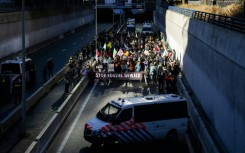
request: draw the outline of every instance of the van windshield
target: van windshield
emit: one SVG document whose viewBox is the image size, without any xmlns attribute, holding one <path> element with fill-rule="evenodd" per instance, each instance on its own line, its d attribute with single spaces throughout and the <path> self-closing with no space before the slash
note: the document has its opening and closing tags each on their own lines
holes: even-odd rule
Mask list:
<svg viewBox="0 0 245 153">
<path fill-rule="evenodd" d="M 20 72 L 20 68 L 18 63 L 11 63 L 7 64 L 2 64 L 1 69 L 1 74 L 11 73 L 14 74 L 19 74 Z"/>
<path fill-rule="evenodd" d="M 97 114 L 96 117 L 101 120 L 105 122 L 112 122 L 119 113 L 121 110 L 121 108 L 115 106 L 109 103 L 103 107 Z"/>
</svg>

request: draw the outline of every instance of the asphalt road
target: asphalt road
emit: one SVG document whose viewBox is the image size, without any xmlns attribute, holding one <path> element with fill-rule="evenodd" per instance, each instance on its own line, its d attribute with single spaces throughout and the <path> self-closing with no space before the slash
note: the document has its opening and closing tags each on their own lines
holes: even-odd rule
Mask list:
<svg viewBox="0 0 245 153">
<path fill-rule="evenodd" d="M 138 81 L 134 81 L 126 85 L 123 81 L 114 81 L 109 85 L 103 84 L 98 84 L 97 82 L 93 85 L 89 86 L 81 96 L 78 102 L 68 118 L 52 143 L 48 148 L 47 153 L 55 153 L 53 152 L 62 153 L 86 153 L 95 152 L 91 146 L 92 145 L 83 138 L 83 133 L 85 122 L 94 116 L 109 100 L 121 97 L 121 98 L 128 97 L 146 95 L 153 95 L 157 94 L 157 89 L 155 85 L 146 86 L 145 84 Z M 189 153 L 188 146 L 183 135 L 177 142 L 172 144 L 162 141 L 152 143 L 144 144 L 119 145 L 103 146 L 95 151 L 98 152 L 108 152 L 106 153 L 115 152 L 122 153 L 135 151 L 140 152 L 152 152 L 156 153 L 160 152 L 173 153 Z"/>
</svg>

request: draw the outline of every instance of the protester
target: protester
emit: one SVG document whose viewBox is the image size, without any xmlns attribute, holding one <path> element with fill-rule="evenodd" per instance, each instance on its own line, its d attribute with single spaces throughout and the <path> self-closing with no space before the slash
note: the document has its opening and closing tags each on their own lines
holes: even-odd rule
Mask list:
<svg viewBox="0 0 245 153">
<path fill-rule="evenodd" d="M 175 92 L 174 87 L 172 86 L 176 86 L 176 78 L 180 72 L 180 68 L 176 63 L 175 65 L 176 52 L 175 50 L 171 50 L 162 33 L 144 34 L 140 34 L 138 33 L 134 36 L 133 32 L 129 35 L 125 32 L 116 33 L 104 31 L 98 34 L 97 45 L 96 47 L 94 42 L 90 45 L 83 46 L 77 53 L 76 56 L 72 57 L 75 61 L 80 67 L 76 65 L 77 71 L 81 72 L 81 75 L 87 75 L 92 78 L 94 77 L 91 70 L 91 64 L 89 67 L 81 66 L 85 56 L 88 57 L 90 53 L 89 52 L 95 53 L 95 61 L 96 59 L 95 71 L 107 73 L 108 71 L 108 64 L 114 64 L 114 73 L 128 73 L 139 72 L 143 75 L 140 79 L 144 78 L 146 86 L 151 82 L 155 85 L 155 83 L 158 87 L 159 93 L 163 93 L 167 92 L 171 93 Z M 104 82 L 100 77 L 98 82 Z M 95 47 L 97 49 L 95 52 Z"/>
<path fill-rule="evenodd" d="M 70 80 L 69 76 L 70 78 L 69 73 L 69 72 L 67 72 L 64 77 L 65 87 L 65 91 L 63 91 L 67 94 L 69 92 Z"/>
<path fill-rule="evenodd" d="M 51 77 L 53 76 L 54 63 L 51 57 L 49 60 L 48 58 L 47 64 L 48 76 Z"/>
</svg>

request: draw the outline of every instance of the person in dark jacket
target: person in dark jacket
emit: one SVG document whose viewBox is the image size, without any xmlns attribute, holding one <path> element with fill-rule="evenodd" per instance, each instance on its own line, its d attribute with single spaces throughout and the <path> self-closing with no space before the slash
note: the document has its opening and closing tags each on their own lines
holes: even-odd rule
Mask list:
<svg viewBox="0 0 245 153">
<path fill-rule="evenodd" d="M 47 64 L 48 76 L 50 77 L 51 76 L 52 78 L 53 74 L 54 64 L 52 58 L 50 58 L 49 60 L 48 58 Z"/>
<path fill-rule="evenodd" d="M 16 105 L 20 104 L 22 96 L 22 81 L 19 79 L 13 83 L 13 92 L 15 100 L 15 105 Z"/>
</svg>

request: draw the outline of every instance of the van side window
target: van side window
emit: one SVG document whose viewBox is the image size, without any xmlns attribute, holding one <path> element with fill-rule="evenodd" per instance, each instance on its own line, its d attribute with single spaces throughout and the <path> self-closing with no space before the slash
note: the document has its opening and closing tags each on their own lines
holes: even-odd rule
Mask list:
<svg viewBox="0 0 245 153">
<path fill-rule="evenodd" d="M 121 123 L 129 120 L 132 118 L 132 108 L 128 108 L 128 109 L 123 110 L 119 115 L 116 120 L 117 120 L 117 123 Z"/>
<path fill-rule="evenodd" d="M 145 122 L 161 120 L 166 120 L 170 119 L 183 118 L 188 117 L 188 115 L 187 102 L 183 102 L 174 102 L 168 103 L 152 104 L 148 105 L 136 106 L 134 110 L 135 114 L 135 122 Z"/>
<path fill-rule="evenodd" d="M 155 111 L 154 104 L 151 104 L 149 105 L 135 106 L 134 111 L 135 122 L 146 122 L 156 120 L 154 119 L 155 117 L 155 113 L 154 115 Z"/>
<path fill-rule="evenodd" d="M 156 111 L 156 120 L 166 120 L 171 119 L 184 118 L 188 117 L 188 113 L 187 102 L 172 102 L 174 103 L 170 103 L 156 104 L 158 105 Z"/>
</svg>

